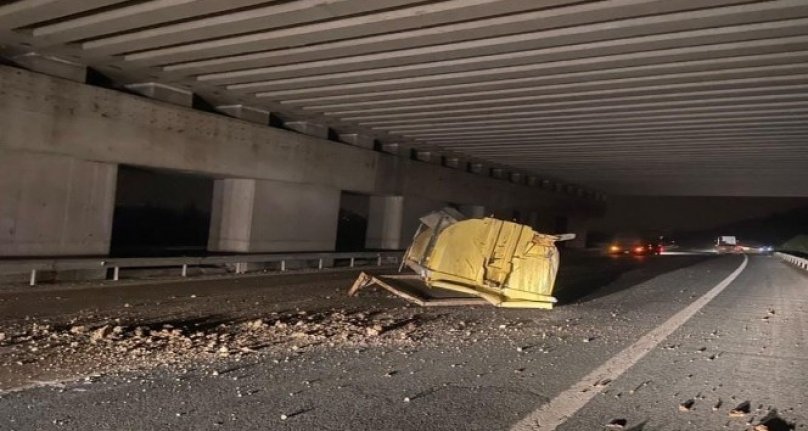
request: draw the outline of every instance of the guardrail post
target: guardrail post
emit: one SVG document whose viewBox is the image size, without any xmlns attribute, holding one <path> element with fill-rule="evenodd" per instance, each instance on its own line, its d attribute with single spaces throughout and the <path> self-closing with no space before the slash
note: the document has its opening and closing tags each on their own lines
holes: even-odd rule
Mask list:
<svg viewBox="0 0 808 431">
<path fill-rule="evenodd" d="M 183 264 L 182 267 L 182 277 L 187 277 L 187 264 Z"/>
<path fill-rule="evenodd" d="M 119 279 L 119 269 L 121 269 L 117 266 L 116 265 L 113 269 L 113 281 L 118 281 Z"/>
<path fill-rule="evenodd" d="M 37 270 L 32 268 L 29 281 L 29 285 L 31 286 L 35 286 L 36 284 L 36 278 Z"/>
<path fill-rule="evenodd" d="M 318 269 L 321 270 L 323 269 L 323 265 L 324 263 L 322 258 L 320 258 L 318 262 Z"/>
<path fill-rule="evenodd" d="M 382 257 L 380 253 L 377 257 L 377 266 L 381 266 L 382 264 Z"/>
<path fill-rule="evenodd" d="M 281 260 L 281 271 L 286 271 L 286 265 L 285 260 Z"/>
<path fill-rule="evenodd" d="M 356 258 L 352 257 L 350 259 L 350 266 L 352 269 L 355 265 L 355 259 Z"/>
</svg>

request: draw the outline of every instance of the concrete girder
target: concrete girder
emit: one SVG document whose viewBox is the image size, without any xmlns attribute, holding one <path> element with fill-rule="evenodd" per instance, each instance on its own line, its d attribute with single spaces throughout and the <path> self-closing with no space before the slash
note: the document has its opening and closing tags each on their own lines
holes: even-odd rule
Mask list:
<svg viewBox="0 0 808 431">
<path fill-rule="evenodd" d="M 641 22 L 625 20 L 614 21 L 609 19 L 615 15 L 601 12 L 618 7 L 624 7 L 628 4 L 611 1 L 564 7 L 448 24 L 440 27 L 430 27 L 353 39 L 349 41 L 334 41 L 311 46 L 281 49 L 174 64 L 166 67 L 167 71 L 181 71 L 189 74 L 247 69 L 292 63 L 301 63 L 322 60 L 332 57 L 347 57 L 343 62 L 350 62 L 350 56 L 375 55 L 388 59 L 434 50 L 442 59 L 451 58 L 466 48 L 482 50 L 481 54 L 486 54 L 486 45 L 530 40 L 530 31 L 545 30 L 537 39 L 546 38 L 550 41 L 556 36 L 571 37 L 578 27 L 585 27 L 584 31 L 596 34 L 598 30 L 611 31 L 611 38 L 628 37 L 633 32 L 620 32 L 616 23 L 632 26 L 647 24 L 657 19 L 657 28 L 669 19 L 665 17 L 650 17 Z M 659 15 L 686 9 L 693 4 L 667 2 L 663 3 L 642 3 L 643 7 L 620 9 L 628 16 Z M 745 12 L 728 6 L 729 11 L 698 9 L 707 16 L 697 17 L 684 15 L 679 18 L 700 19 L 708 20 L 709 16 Z M 755 9 L 757 13 L 771 9 L 771 5 L 759 7 L 746 5 L 747 13 Z M 703 7 L 739 3 L 735 1 L 702 3 Z M 722 25 L 728 25 L 737 21 L 727 18 Z M 513 49 L 531 48 L 531 45 L 513 46 Z M 367 57 L 363 61 L 371 61 L 376 57 Z M 677 27 L 671 27 L 669 31 L 675 31 Z M 710 23 L 704 22 L 703 26 L 708 27 Z"/>
<path fill-rule="evenodd" d="M 560 118 L 577 119 L 623 118 L 629 112 L 632 118 L 654 117 L 670 115 L 681 115 L 711 113 L 718 115 L 736 113 L 751 110 L 774 109 L 779 108 L 788 110 L 806 107 L 806 101 L 783 101 L 759 102 L 755 100 L 735 104 L 691 107 L 687 106 L 679 106 L 672 108 L 657 108 L 651 109 L 644 105 L 637 109 L 625 108 L 613 112 L 601 109 L 581 110 L 576 108 L 529 111 L 523 113 L 507 114 L 492 118 L 488 118 L 484 115 L 463 115 L 448 119 L 425 120 L 419 119 L 392 121 L 387 122 L 383 121 L 370 122 L 366 124 L 399 134 L 404 132 L 455 126 L 463 127 L 468 124 L 477 124 L 484 119 L 492 125 L 501 124 L 516 124 L 528 121 L 543 119 L 556 119 Z"/>
<path fill-rule="evenodd" d="M 595 98 L 606 98 L 610 96 L 617 96 L 621 99 L 626 99 L 632 97 L 657 96 L 663 96 L 671 94 L 687 94 L 699 92 L 694 90 L 706 89 L 704 93 L 715 94 L 737 90 L 742 92 L 765 88 L 774 88 L 779 86 L 800 85 L 808 82 L 808 74 L 795 74 L 791 75 L 718 81 L 713 81 L 638 87 L 627 89 L 615 88 L 577 92 L 571 91 L 566 92 L 533 90 L 524 92 L 522 96 L 510 97 L 490 98 L 478 100 L 436 103 L 424 103 L 414 107 L 410 105 L 380 108 L 370 108 L 339 111 L 325 111 L 330 116 L 352 116 L 367 113 L 372 113 L 378 115 L 389 113 L 397 114 L 411 112 L 431 112 L 435 111 L 446 112 L 456 108 L 474 107 L 486 110 L 490 107 L 505 106 L 526 102 L 545 100 L 591 100 Z"/>
<path fill-rule="evenodd" d="M 768 185 L 752 187 L 780 194 L 782 183 L 774 178 L 776 170 L 799 178 L 799 167 L 808 168 L 800 143 L 808 134 L 801 125 L 808 110 L 808 4 L 803 0 L 609 0 L 597 2 L 514 0 L 449 0 L 430 2 L 415 0 L 289 0 L 281 2 L 192 0 L 116 1 L 17 0 L 0 6 L 0 54 L 10 57 L 30 52 L 89 66 L 122 85 L 146 82 L 189 90 L 231 116 L 243 117 L 247 106 L 261 111 L 257 124 L 266 124 L 266 111 L 291 124 L 318 125 L 317 137 L 330 128 L 340 141 L 369 148 L 396 149 L 399 158 L 386 157 L 394 164 L 414 158 L 469 170 L 514 172 L 521 182 L 525 177 L 567 177 L 576 182 L 635 191 L 695 184 L 690 176 L 706 170 L 711 156 L 721 173 L 704 190 L 718 190 L 722 180 L 730 193 L 748 182 L 741 175 L 760 169 Z M 630 161 L 658 168 L 652 171 L 631 168 Z M 643 177 L 643 187 L 632 186 L 631 181 Z"/>
<path fill-rule="evenodd" d="M 98 12 L 93 14 L 83 15 L 56 22 L 34 26 L 31 30 L 32 35 L 36 37 L 46 37 L 49 42 L 65 42 L 89 39 L 111 33 L 118 33 L 134 29 L 154 26 L 167 21 L 175 22 L 188 17 L 212 14 L 230 9 L 237 9 L 266 3 L 266 0 L 229 0 L 225 2 L 218 0 L 157 0 L 146 2 L 140 2 Z M 181 37 L 189 37 L 189 33 Z"/>
<path fill-rule="evenodd" d="M 261 50 L 316 43 L 336 39 L 342 39 L 371 34 L 385 33 L 417 27 L 443 24 L 449 22 L 475 19 L 493 13 L 506 13 L 537 6 L 530 0 L 448 0 L 441 2 L 416 5 L 399 9 L 350 16 L 340 19 L 309 23 L 298 26 L 198 42 L 172 47 L 158 48 L 125 55 L 127 61 L 145 62 L 149 64 L 170 63 L 232 54 L 238 52 Z M 103 50 L 109 53 L 133 51 L 130 44 L 134 35 L 126 34 L 84 43 L 82 47 L 88 50 Z M 134 46 L 142 47 L 150 45 L 139 39 Z M 552 0 L 549 5 L 567 2 L 572 0 Z M 377 0 L 362 0 L 362 4 L 368 1 L 370 5 L 380 4 Z M 350 7 L 356 0 L 346 0 L 346 7 Z M 240 27 L 229 32 L 242 32 Z"/>
<path fill-rule="evenodd" d="M 620 138 L 625 137 L 636 137 L 643 136 L 651 138 L 669 136 L 671 130 L 681 130 L 683 134 L 694 133 L 703 135 L 734 136 L 745 136 L 751 133 L 765 133 L 769 136 L 779 136 L 796 133 L 803 133 L 808 132 L 808 123 L 801 120 L 778 124 L 773 124 L 766 122 L 718 127 L 707 125 L 695 125 L 686 129 L 678 128 L 648 128 L 644 129 L 640 127 L 590 131 L 554 131 L 550 133 L 541 133 L 535 132 L 510 134 L 501 137 L 495 136 L 477 136 L 469 138 L 446 139 L 431 139 L 429 143 L 448 146 L 455 143 L 466 145 L 472 143 L 494 144 L 516 139 L 529 140 L 539 142 L 543 140 L 573 140 L 584 137 L 588 139 L 604 139 L 608 137 Z M 498 151 L 492 147 L 491 151 Z"/>
<path fill-rule="evenodd" d="M 339 110 L 381 109 L 417 103 L 421 106 L 450 106 L 456 104 L 494 100 L 516 95 L 520 97 L 542 94 L 574 94 L 585 90 L 589 94 L 610 94 L 641 91 L 652 89 L 677 89 L 704 86 L 725 86 L 795 79 L 808 75 L 808 60 L 806 63 L 756 68 L 737 71 L 706 72 L 658 77 L 645 77 L 589 82 L 530 87 L 522 87 L 510 89 L 408 98 L 390 98 L 378 101 L 305 106 L 305 110 L 324 112 L 343 112 Z"/>
<path fill-rule="evenodd" d="M 282 2 L 266 6 L 216 15 L 188 21 L 139 30 L 122 34 L 98 38 L 82 43 L 81 48 L 99 53 L 116 54 L 153 48 L 158 52 L 177 52 L 188 51 L 188 48 L 178 49 L 160 48 L 164 46 L 185 42 L 191 46 L 232 46 L 225 43 L 226 40 L 245 41 L 245 36 L 231 37 L 232 34 L 246 33 L 251 30 L 285 26 L 289 24 L 300 24 L 303 28 L 317 26 L 309 23 L 321 21 L 413 3 L 417 0 L 304 0 L 295 2 Z M 274 31 L 287 37 L 304 36 L 306 31 L 288 29 Z M 125 56 L 127 60 L 148 58 L 154 55 L 147 51 L 140 54 L 132 54 Z M 220 41 L 196 42 L 200 39 L 211 39 L 216 37 L 231 38 Z M 320 24 L 320 28 L 328 28 Z"/>
<path fill-rule="evenodd" d="M 348 89 L 342 91 L 338 88 L 327 89 L 325 93 L 319 94 L 315 97 L 284 98 L 283 105 L 290 106 L 320 104 L 327 102 L 342 102 L 353 106 L 352 102 L 388 100 L 400 100 L 401 96 L 410 97 L 423 97 L 431 95 L 440 95 L 475 94 L 475 92 L 531 88 L 535 85 L 551 86 L 562 85 L 572 86 L 605 85 L 621 86 L 627 83 L 650 80 L 663 80 L 676 77 L 693 78 L 697 79 L 703 76 L 710 76 L 772 69 L 802 67 L 808 60 L 808 50 L 755 55 L 706 59 L 609 69 L 599 69 L 588 71 L 569 73 L 556 73 L 496 80 L 488 80 L 458 84 L 436 85 L 405 89 L 394 89 L 365 92 L 358 91 L 352 92 Z"/>
<path fill-rule="evenodd" d="M 279 79 L 270 81 L 228 85 L 227 89 L 234 91 L 254 93 L 259 97 L 276 98 L 281 91 L 302 87 L 310 93 L 321 87 L 357 85 L 352 89 L 367 88 L 378 88 L 391 85 L 404 88 L 426 84 L 430 85 L 450 82 L 470 82 L 523 76 L 527 73 L 566 73 L 605 68 L 616 68 L 694 60 L 766 54 L 777 52 L 808 51 L 808 36 L 792 36 L 750 41 L 710 44 L 599 56 L 597 51 L 592 51 L 591 56 L 542 62 L 538 59 L 525 64 L 497 67 L 495 63 L 487 68 L 467 70 L 463 67 L 447 72 L 426 71 L 406 66 L 372 71 L 339 73 L 309 77 Z"/>
<path fill-rule="evenodd" d="M 469 122 L 451 125 L 444 125 L 414 129 L 395 130 L 394 133 L 413 138 L 435 136 L 456 132 L 495 131 L 500 130 L 504 131 L 531 127 L 537 125 L 571 126 L 580 127 L 619 124 L 686 124 L 690 122 L 707 122 L 711 120 L 725 119 L 729 121 L 746 120 L 750 118 L 792 118 L 808 114 L 808 102 L 791 108 L 776 106 L 772 109 L 762 109 L 740 110 L 735 109 L 725 112 L 716 112 L 712 110 L 706 113 L 662 115 L 647 115 L 639 118 L 625 119 L 621 116 L 603 117 L 586 115 L 577 117 L 573 116 L 564 116 L 562 121 L 555 117 L 538 116 L 533 118 L 523 118 L 488 124 L 480 124 L 476 122 Z"/>
<path fill-rule="evenodd" d="M 685 30 L 693 26 L 692 20 L 700 14 L 694 11 L 682 15 L 680 24 L 669 32 L 660 33 L 660 21 L 668 16 L 643 17 L 647 24 L 633 32 L 628 32 L 626 27 L 618 27 L 619 23 L 600 23 L 595 26 L 603 30 L 599 33 L 586 26 L 558 29 L 500 37 L 493 40 L 477 39 L 460 44 L 420 47 L 415 49 L 327 59 L 322 60 L 198 75 L 197 79 L 222 85 L 297 77 L 374 70 L 380 70 L 402 64 L 407 66 L 395 66 L 412 70 L 425 70 L 450 67 L 454 65 L 467 69 L 474 67 L 480 68 L 487 63 L 499 65 L 529 63 L 538 55 L 552 55 L 573 58 L 580 57 L 583 52 L 597 50 L 599 55 L 700 44 L 704 40 L 714 43 L 743 39 L 769 38 L 802 34 L 808 20 L 800 17 L 808 16 L 808 6 L 803 3 L 792 8 L 776 9 L 781 15 L 781 21 L 759 22 L 761 11 L 738 7 L 745 13 L 734 20 L 721 16 L 720 27 Z M 735 25 L 727 25 L 727 21 L 740 23 Z"/>
<path fill-rule="evenodd" d="M 113 5 L 121 0 L 84 0 L 80 1 L 70 0 L 19 0 L 19 1 L 8 3 L 0 6 L 0 27 L 5 27 L 7 26 L 15 28 L 27 26 L 33 23 L 45 21 L 68 15 L 76 14 L 94 9 Z"/>
<path fill-rule="evenodd" d="M 750 102 L 801 101 L 808 98 L 802 91 L 806 90 L 806 85 L 792 85 L 747 89 L 734 89 L 734 93 L 726 91 L 711 92 L 707 91 L 687 93 L 692 96 L 707 96 L 714 95 L 720 97 L 692 99 L 682 93 L 665 97 L 655 96 L 638 96 L 619 98 L 549 102 L 486 108 L 491 118 L 514 115 L 512 113 L 542 112 L 542 108 L 561 108 L 568 107 L 565 112 L 593 112 L 615 110 L 626 112 L 633 110 L 649 109 L 672 106 L 690 107 L 732 105 L 734 101 L 739 103 Z M 370 115 L 350 117 L 340 117 L 344 120 L 366 125 L 393 124 L 406 120 L 431 119 L 448 119 L 462 117 L 463 114 L 472 114 L 480 111 L 471 108 L 430 112 L 405 113 L 384 115 Z M 653 101 L 641 103 L 648 100 Z"/>
<path fill-rule="evenodd" d="M 573 124 L 569 125 L 576 130 L 613 130 L 628 127 L 628 128 L 651 129 L 661 126 L 669 127 L 697 125 L 720 126 L 726 126 L 750 124 L 754 124 L 756 120 L 764 124 L 798 124 L 802 122 L 808 122 L 808 108 L 795 113 L 787 112 L 767 116 L 753 115 L 727 118 L 685 119 L 674 121 L 647 121 L 603 122 L 587 125 Z M 462 130 L 426 133 L 415 134 L 401 133 L 405 137 L 428 141 L 439 138 L 457 137 L 461 138 L 485 136 L 490 133 L 494 133 L 498 136 L 509 136 L 505 134 L 501 135 L 500 132 L 517 134 L 538 132 L 548 130 L 556 130 L 557 125 L 546 125 L 542 127 L 530 125 L 526 125 L 519 127 L 510 127 L 502 129 L 495 128 L 472 130 Z"/>
</svg>

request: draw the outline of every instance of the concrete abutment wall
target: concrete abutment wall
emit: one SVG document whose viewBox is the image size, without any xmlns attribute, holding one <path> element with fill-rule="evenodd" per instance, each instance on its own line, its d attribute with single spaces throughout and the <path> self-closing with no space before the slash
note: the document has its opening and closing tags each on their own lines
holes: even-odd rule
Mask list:
<svg viewBox="0 0 808 431">
<path fill-rule="evenodd" d="M 54 256 L 77 255 L 105 255 L 109 252 L 115 193 L 117 165 L 87 161 L 61 155 L 15 152 L 0 150 L 0 256 Z"/>
</svg>

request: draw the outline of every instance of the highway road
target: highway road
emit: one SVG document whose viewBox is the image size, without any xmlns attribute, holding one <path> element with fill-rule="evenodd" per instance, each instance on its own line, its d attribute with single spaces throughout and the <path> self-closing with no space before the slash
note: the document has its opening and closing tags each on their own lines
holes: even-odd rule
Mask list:
<svg viewBox="0 0 808 431">
<path fill-rule="evenodd" d="M 768 430 L 808 429 L 808 344 L 808 275 L 771 256 L 666 256 L 644 259 L 569 258 L 559 282 L 564 303 L 552 311 L 494 309 L 489 307 L 418 310 L 380 293 L 365 292 L 358 299 L 341 296 L 354 272 L 220 279 L 103 288 L 75 286 L 37 294 L 20 289 L 0 290 L 1 326 L 9 333 L 33 321 L 46 321 L 56 326 L 69 322 L 116 317 L 125 326 L 135 320 L 197 320 L 202 316 L 236 320 L 289 309 L 311 313 L 332 308 L 371 315 L 379 313 L 408 317 L 418 324 L 417 335 L 400 342 L 395 328 L 387 342 L 327 342 L 315 345 L 271 348 L 238 358 L 195 359 L 178 366 L 145 367 L 138 370 L 105 372 L 86 378 L 75 368 L 72 376 L 45 373 L 42 363 L 13 364 L 0 378 L 6 390 L 0 397 L 0 430 L 58 429 L 63 430 L 177 429 L 302 430 L 652 430 Z M 46 306 L 53 297 L 61 298 L 62 309 Z M 92 367 L 85 364 L 84 375 L 91 374 Z"/>
</svg>

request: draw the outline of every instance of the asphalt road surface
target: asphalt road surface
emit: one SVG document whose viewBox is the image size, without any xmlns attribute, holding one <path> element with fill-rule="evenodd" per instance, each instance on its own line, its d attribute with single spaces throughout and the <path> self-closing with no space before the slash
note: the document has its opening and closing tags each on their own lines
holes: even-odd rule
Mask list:
<svg viewBox="0 0 808 431">
<path fill-rule="evenodd" d="M 21 289 L 0 290 L 0 327 L 13 328 L 38 319 L 56 324 L 81 319 L 157 320 L 214 316 L 219 320 L 251 318 L 273 310 L 345 307 L 355 310 L 399 309 L 423 319 L 423 338 L 409 344 L 323 345 L 302 349 L 269 350 L 234 360 L 224 359 L 104 374 L 86 379 L 73 368 L 74 375 L 37 374 L 37 363 L 8 367 L 0 380 L 6 390 L 0 397 L 0 430 L 236 429 L 241 430 L 520 430 L 543 429 L 576 430 L 752 430 L 808 429 L 808 275 L 770 256 L 749 256 L 730 257 L 671 256 L 643 259 L 569 259 L 558 281 L 563 304 L 552 311 L 494 309 L 486 307 L 417 310 L 381 293 L 367 292 L 357 299 L 340 296 L 356 273 L 257 277 L 109 287 L 72 286 L 31 292 Z M 546 405 L 558 406 L 562 419 L 552 423 L 535 421 Z M 593 383 L 586 380 L 606 363 L 609 377 Z M 46 379 L 67 379 L 29 388 L 31 382 Z M 586 398 L 580 409 L 571 401 Z"/>
</svg>

